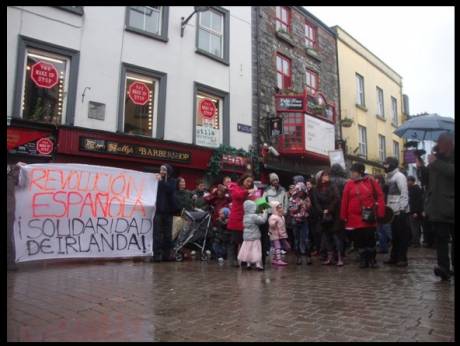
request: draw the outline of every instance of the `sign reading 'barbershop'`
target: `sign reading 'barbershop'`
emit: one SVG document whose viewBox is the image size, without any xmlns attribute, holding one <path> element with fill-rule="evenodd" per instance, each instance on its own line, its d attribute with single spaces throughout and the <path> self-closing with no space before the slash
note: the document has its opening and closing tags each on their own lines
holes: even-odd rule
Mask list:
<svg viewBox="0 0 460 346">
<path fill-rule="evenodd" d="M 158 184 L 154 174 L 108 167 L 78 164 L 32 164 L 22 166 L 15 195 L 16 201 L 14 232 L 14 238 L 16 253 L 16 262 L 57 258 L 152 256 L 153 219 L 155 212 L 157 188 Z"/>
</svg>

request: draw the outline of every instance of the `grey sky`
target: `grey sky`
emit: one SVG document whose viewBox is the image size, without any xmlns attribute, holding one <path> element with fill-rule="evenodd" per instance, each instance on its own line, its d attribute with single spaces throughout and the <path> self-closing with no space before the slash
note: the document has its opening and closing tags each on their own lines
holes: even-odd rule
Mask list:
<svg viewBox="0 0 460 346">
<path fill-rule="evenodd" d="M 454 103 L 454 7 L 430 7 L 426 6 L 412 7 L 377 6 L 373 7 L 357 6 L 304 6 L 307 10 L 329 26 L 339 25 L 346 31 L 403 77 L 403 93 L 409 95 L 410 111 L 412 115 L 425 111 L 451 117 L 455 117 Z"/>
</svg>

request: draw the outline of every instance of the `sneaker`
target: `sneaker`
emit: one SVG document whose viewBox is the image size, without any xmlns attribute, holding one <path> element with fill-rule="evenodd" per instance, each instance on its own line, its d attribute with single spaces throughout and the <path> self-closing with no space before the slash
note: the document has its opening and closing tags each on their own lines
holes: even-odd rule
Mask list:
<svg viewBox="0 0 460 346">
<path fill-rule="evenodd" d="M 282 249 L 281 252 L 282 255 L 285 255 L 287 252 L 286 251 Z"/>
<path fill-rule="evenodd" d="M 211 255 L 211 251 L 210 250 L 206 250 L 205 252 L 209 257 Z"/>
<path fill-rule="evenodd" d="M 262 267 L 257 266 L 256 265 L 255 270 L 260 271 L 264 271 L 264 268 Z"/>
<path fill-rule="evenodd" d="M 224 261 L 225 260 L 221 257 L 219 257 L 218 260 L 219 263 L 223 263 Z"/>
<path fill-rule="evenodd" d="M 344 264 L 342 260 L 339 260 L 336 265 L 339 266 L 343 266 Z"/>
</svg>

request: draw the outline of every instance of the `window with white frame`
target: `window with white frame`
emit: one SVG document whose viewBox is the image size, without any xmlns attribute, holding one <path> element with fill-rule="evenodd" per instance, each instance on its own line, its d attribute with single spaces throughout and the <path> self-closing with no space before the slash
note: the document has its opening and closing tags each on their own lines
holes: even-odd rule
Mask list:
<svg viewBox="0 0 460 346">
<path fill-rule="evenodd" d="M 400 160 L 400 149 L 399 142 L 395 141 L 393 141 L 393 152 L 394 156 L 398 159 L 399 162 Z"/>
<path fill-rule="evenodd" d="M 364 107 L 365 105 L 364 85 L 364 77 L 356 73 L 356 103 L 359 105 Z"/>
<path fill-rule="evenodd" d="M 318 92 L 319 86 L 319 75 L 315 71 L 308 69 L 306 71 L 306 81 L 307 91 L 310 95 L 314 95 Z"/>
<path fill-rule="evenodd" d="M 31 48 L 27 48 L 25 54 L 25 68 L 22 86 L 21 99 L 20 116 L 25 119 L 41 122 L 50 123 L 57 125 L 65 123 L 66 113 L 66 102 L 68 90 L 69 74 L 69 59 L 62 56 L 44 51 Z"/>
<path fill-rule="evenodd" d="M 196 94 L 196 111 L 195 134 L 195 141 L 197 145 L 216 148 L 222 143 L 223 135 L 223 98 L 198 90 Z"/>
<path fill-rule="evenodd" d="M 378 136 L 379 144 L 379 157 L 380 161 L 384 161 L 386 157 L 386 140 L 384 136 L 379 134 Z"/>
<path fill-rule="evenodd" d="M 210 54 L 222 59 L 224 58 L 224 14 L 220 12 L 211 9 L 204 12 L 199 13 L 198 27 L 198 48 L 204 50 Z"/>
<path fill-rule="evenodd" d="M 359 156 L 366 158 L 367 158 L 367 132 L 365 127 L 359 125 L 358 127 L 359 135 Z"/>
<path fill-rule="evenodd" d="M 392 113 L 392 124 L 396 126 L 398 126 L 398 122 L 397 105 L 397 99 L 393 97 L 391 97 Z"/>
<path fill-rule="evenodd" d="M 290 32 L 290 10 L 288 7 L 284 6 L 276 6 L 276 16 L 275 20 L 276 24 L 276 29 L 277 31 L 281 31 Z"/>
<path fill-rule="evenodd" d="M 155 138 L 156 134 L 158 93 L 158 80 L 147 76 L 131 72 L 127 72 L 125 76 L 124 102 L 123 117 L 123 131 L 126 133 L 146 136 Z"/>
<path fill-rule="evenodd" d="M 162 34 L 162 24 L 163 6 L 128 6 L 127 22 L 127 26 L 150 34 L 161 36 Z"/>
<path fill-rule="evenodd" d="M 376 87 L 377 97 L 377 115 L 381 117 L 384 117 L 384 96 L 382 88 Z"/>
<path fill-rule="evenodd" d="M 280 54 L 277 54 L 276 58 L 277 80 L 277 86 L 279 89 L 283 89 L 290 88 L 291 86 L 291 76 L 292 78 L 291 69 L 291 63 L 290 59 Z"/>
<path fill-rule="evenodd" d="M 305 41 L 306 47 L 311 48 L 317 48 L 318 44 L 317 37 L 317 28 L 311 24 L 307 22 L 306 21 L 304 25 L 305 27 Z"/>
</svg>

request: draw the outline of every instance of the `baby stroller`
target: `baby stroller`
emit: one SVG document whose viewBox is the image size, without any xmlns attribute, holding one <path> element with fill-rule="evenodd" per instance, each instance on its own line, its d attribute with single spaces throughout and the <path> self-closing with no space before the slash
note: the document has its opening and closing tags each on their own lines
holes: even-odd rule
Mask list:
<svg viewBox="0 0 460 346">
<path fill-rule="evenodd" d="M 201 260 L 205 261 L 209 258 L 205 251 L 208 238 L 212 215 L 213 211 L 211 206 L 208 211 L 203 211 L 199 209 L 192 211 L 182 210 L 181 216 L 184 220 L 184 226 L 179 232 L 173 249 L 175 255 L 176 261 L 183 261 L 184 257 L 182 250 L 184 246 L 190 244 L 198 248 L 201 253 Z"/>
</svg>

